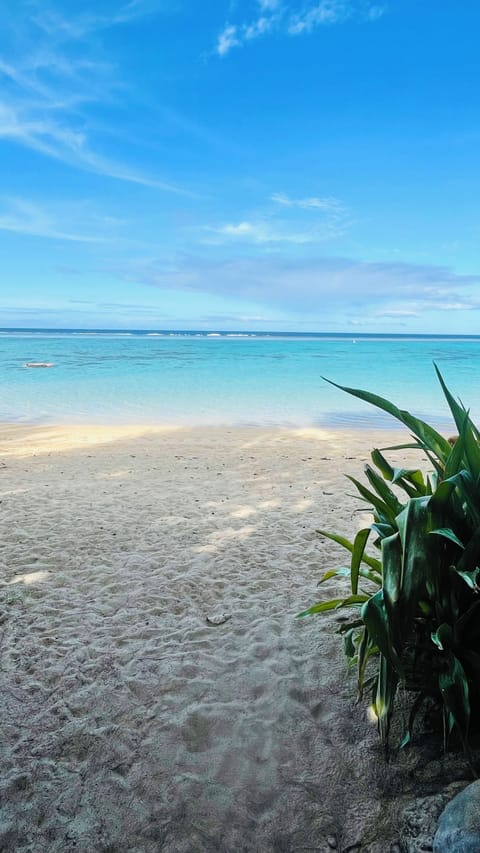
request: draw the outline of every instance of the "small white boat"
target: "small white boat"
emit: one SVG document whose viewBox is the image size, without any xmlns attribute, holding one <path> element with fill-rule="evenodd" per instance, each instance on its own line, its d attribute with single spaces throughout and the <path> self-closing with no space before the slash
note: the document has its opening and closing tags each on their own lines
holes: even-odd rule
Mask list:
<svg viewBox="0 0 480 853">
<path fill-rule="evenodd" d="M 45 362 L 28 362 L 24 364 L 24 367 L 29 368 L 50 368 L 54 366 L 53 363 Z"/>
</svg>

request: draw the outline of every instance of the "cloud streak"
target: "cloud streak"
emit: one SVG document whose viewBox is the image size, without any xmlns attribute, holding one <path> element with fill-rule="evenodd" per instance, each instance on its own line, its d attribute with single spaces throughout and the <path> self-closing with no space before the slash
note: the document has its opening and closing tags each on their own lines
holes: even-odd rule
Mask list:
<svg viewBox="0 0 480 853">
<path fill-rule="evenodd" d="M 64 228 L 65 212 L 54 214 L 43 207 L 24 199 L 18 198 L 3 200 L 3 210 L 0 209 L 0 231 L 11 232 L 18 234 L 79 243 L 103 244 L 112 243 L 111 237 L 98 235 L 98 219 L 95 223 L 97 233 L 93 234 L 83 233 L 76 228 L 68 229 Z"/>
<path fill-rule="evenodd" d="M 10 58 L 0 57 L 0 80 L 3 84 L 0 102 L 0 139 L 9 141 L 78 169 L 112 179 L 180 195 L 193 196 L 188 190 L 122 162 L 114 156 L 99 153 L 93 139 L 95 126 L 84 111 L 88 105 L 105 105 L 114 101 L 122 87 L 115 68 L 103 59 L 98 59 L 86 39 L 90 31 L 124 23 L 154 10 L 158 6 L 152 2 L 134 0 L 122 6 L 117 13 L 109 17 L 86 12 L 79 16 L 67 19 L 51 8 L 43 9 L 25 23 L 20 38 L 13 39 Z M 72 40 L 80 42 L 80 54 L 78 44 L 73 51 L 67 50 L 61 45 Z M 32 24 L 36 25 L 36 38 L 32 33 Z"/>
<path fill-rule="evenodd" d="M 128 23 L 135 19 L 150 14 L 159 10 L 160 4 L 154 0 L 132 0 L 121 5 L 117 11 L 109 15 L 90 11 L 83 11 L 79 14 L 67 18 L 52 6 L 48 7 L 41 7 L 38 13 L 33 16 L 33 20 L 39 29 L 58 40 L 79 40 L 96 31 L 114 27 Z"/>
<path fill-rule="evenodd" d="M 25 109 L 12 106 L 0 102 L 0 138 L 16 142 L 27 148 L 69 165 L 97 175 L 188 197 L 196 197 L 192 191 L 141 173 L 127 165 L 116 161 L 112 158 L 104 157 L 92 150 L 87 137 L 83 131 L 64 126 L 49 118 L 45 119 L 39 115 L 40 110 L 32 107 Z"/>
<path fill-rule="evenodd" d="M 320 211 L 335 214 L 344 213 L 346 209 L 344 205 L 339 199 L 332 197 L 310 197 L 298 199 L 293 199 L 283 193 L 275 193 L 269 198 L 276 204 L 288 208 L 298 208 L 304 210 L 309 210 Z"/>
</svg>

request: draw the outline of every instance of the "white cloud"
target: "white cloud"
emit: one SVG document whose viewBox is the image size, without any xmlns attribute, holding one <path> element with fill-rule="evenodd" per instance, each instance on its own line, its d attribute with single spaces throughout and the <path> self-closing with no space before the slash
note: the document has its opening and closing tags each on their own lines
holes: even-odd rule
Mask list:
<svg viewBox="0 0 480 853">
<path fill-rule="evenodd" d="M 344 234 L 350 224 L 346 217 L 338 215 L 336 210 L 332 216 L 330 210 L 322 211 L 328 215 L 306 222 L 276 218 L 272 220 L 267 218 L 252 220 L 244 220 L 235 223 L 231 222 L 215 226 L 204 226 L 203 230 L 208 236 L 201 239 L 202 244 L 218 245 L 228 242 L 235 242 L 253 245 L 257 244 L 279 244 L 302 245 L 320 243 L 335 239 Z"/>
<path fill-rule="evenodd" d="M 206 227 L 206 231 L 216 235 L 216 239 L 207 240 L 203 242 L 216 244 L 231 240 L 253 244 L 286 243 L 299 245 L 314 242 L 316 236 L 311 232 L 292 231 L 285 227 L 273 227 L 266 221 L 253 222 L 243 221 L 235 224 L 231 223 L 216 227 Z"/>
<path fill-rule="evenodd" d="M 224 56 L 234 47 L 240 47 L 247 41 L 256 39 L 266 34 L 274 28 L 277 18 L 272 14 L 268 16 L 263 15 L 253 21 L 249 24 L 244 24 L 239 26 L 228 24 L 220 34 L 217 42 L 216 51 L 220 56 Z"/>
<path fill-rule="evenodd" d="M 379 318 L 407 318 L 416 317 L 420 316 L 420 310 L 396 309 L 392 308 L 392 309 L 376 312 L 375 316 Z"/>
<path fill-rule="evenodd" d="M 284 207 L 306 209 L 319 210 L 332 213 L 337 213 L 344 212 L 345 208 L 341 201 L 333 197 L 310 197 L 299 199 L 293 199 L 283 193 L 275 193 L 270 197 L 272 201 Z"/>
<path fill-rule="evenodd" d="M 284 35 L 295 36 L 310 33 L 318 27 L 342 23 L 351 18 L 373 22 L 377 20 L 384 14 L 385 8 L 366 0 L 318 0 L 300 4 L 298 0 L 288 0 L 282 3 L 277 0 L 259 0 L 260 16 L 250 21 L 228 22 L 217 39 L 216 52 L 221 56 L 225 56 L 232 48 L 242 46 L 247 42 L 275 31 Z"/>
<path fill-rule="evenodd" d="M 251 40 L 264 35 L 272 29 L 274 24 L 274 18 L 270 17 L 262 16 L 249 25 L 244 30 L 244 36 L 245 40 Z"/>
<path fill-rule="evenodd" d="M 217 45 L 217 53 L 222 56 L 228 53 L 230 49 L 236 46 L 240 46 L 242 42 L 241 41 L 237 34 L 237 26 L 228 25 L 220 35 L 219 34 Z"/>
<path fill-rule="evenodd" d="M 264 230 L 264 226 L 246 222 L 242 222 L 236 225 L 228 224 L 213 230 L 218 233 L 222 233 L 231 236 L 238 236 L 242 237 L 246 236 L 250 236 L 257 240 L 261 236 Z"/>
<path fill-rule="evenodd" d="M 322 2 L 300 13 L 291 16 L 288 26 L 288 33 L 292 35 L 297 35 L 303 33 L 308 33 L 318 26 L 337 23 L 349 17 L 351 13 L 351 9 L 345 4 L 336 0 L 323 0 Z"/>
</svg>

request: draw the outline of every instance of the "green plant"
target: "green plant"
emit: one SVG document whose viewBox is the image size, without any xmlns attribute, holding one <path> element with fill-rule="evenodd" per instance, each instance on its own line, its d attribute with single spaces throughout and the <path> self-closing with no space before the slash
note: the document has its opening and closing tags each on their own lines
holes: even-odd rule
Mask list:
<svg viewBox="0 0 480 853">
<path fill-rule="evenodd" d="M 413 692 L 409 722 L 403 744 L 409 742 L 415 717 L 426 699 L 443 710 L 445 749 L 454 728 L 467 751 L 472 718 L 480 709 L 480 443 L 480 434 L 464 406 L 453 398 L 435 364 L 438 378 L 458 429 L 458 438 L 452 443 L 431 426 L 375 394 L 329 383 L 391 414 L 410 429 L 413 443 L 383 449 L 387 451 L 417 448 L 427 456 L 433 471 L 426 477 L 421 470 L 393 467 L 379 448 L 371 452 L 372 465 L 364 467 L 368 485 L 349 478 L 373 512 L 373 524 L 357 533 L 352 542 L 332 532 L 317 531 L 350 551 L 350 567 L 331 569 L 321 578 L 320 585 L 335 577 L 349 576 L 351 595 L 319 602 L 298 615 L 303 616 L 344 608 L 353 608 L 355 616 L 342 627 L 347 658 L 357 665 L 359 695 L 370 685 L 373 689 L 373 704 L 382 741 L 387 744 L 395 698 L 400 682 Z M 373 533 L 377 556 L 371 556 L 365 549 Z M 377 665 L 372 673 L 371 661 Z"/>
</svg>

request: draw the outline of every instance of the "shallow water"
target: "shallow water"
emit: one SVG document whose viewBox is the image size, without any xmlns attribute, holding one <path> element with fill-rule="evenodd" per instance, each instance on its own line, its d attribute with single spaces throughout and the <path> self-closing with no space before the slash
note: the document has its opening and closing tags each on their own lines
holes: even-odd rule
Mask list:
<svg viewBox="0 0 480 853">
<path fill-rule="evenodd" d="M 443 428 L 451 429 L 447 408 L 433 370 L 436 361 L 453 392 L 463 398 L 475 417 L 479 417 L 480 338 L 304 336 L 193 332 L 183 333 L 45 331 L 5 331 L 0 331 L 0 420 L 37 423 L 138 423 L 377 427 L 395 426 L 390 417 L 329 385 L 323 376 L 341 384 L 373 390 Z M 52 369 L 25 369 L 27 362 L 52 362 Z"/>
</svg>

